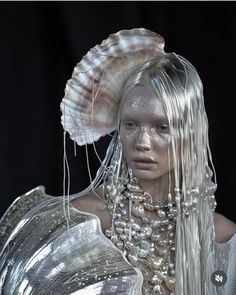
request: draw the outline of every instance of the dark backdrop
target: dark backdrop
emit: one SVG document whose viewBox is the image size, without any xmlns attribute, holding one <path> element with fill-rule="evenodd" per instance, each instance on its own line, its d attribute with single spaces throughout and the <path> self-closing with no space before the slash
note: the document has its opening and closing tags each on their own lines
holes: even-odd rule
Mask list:
<svg viewBox="0 0 236 295">
<path fill-rule="evenodd" d="M 234 195 L 236 159 L 234 145 L 236 112 L 234 107 L 236 82 L 235 78 L 236 56 L 235 30 L 236 26 L 236 3 L 232 2 L 126 2 L 0 2 L 0 9 L 0 113 L 1 134 L 0 157 L 1 173 L 0 177 L 1 215 L 15 198 L 39 185 L 44 185 L 48 194 L 61 196 L 63 183 L 63 133 L 60 121 L 60 112 L 59 105 L 64 93 L 65 83 L 70 77 L 75 65 L 90 48 L 99 43 L 111 33 L 136 27 L 143 27 L 157 32 L 164 36 L 166 41 L 166 51 L 173 51 L 189 59 L 197 68 L 204 84 L 205 102 L 210 124 L 210 142 L 218 180 L 218 188 L 216 196 L 218 204 L 217 210 L 236 222 Z M 73 154 L 73 145 L 68 139 L 67 150 L 71 172 L 71 193 L 75 193 L 86 187 L 89 182 L 85 160 L 85 152 L 83 148 L 77 148 L 77 158 Z M 107 142 L 106 138 L 97 144 L 99 151 L 102 155 Z M 93 175 L 98 164 L 92 153 L 90 158 Z"/>
</svg>

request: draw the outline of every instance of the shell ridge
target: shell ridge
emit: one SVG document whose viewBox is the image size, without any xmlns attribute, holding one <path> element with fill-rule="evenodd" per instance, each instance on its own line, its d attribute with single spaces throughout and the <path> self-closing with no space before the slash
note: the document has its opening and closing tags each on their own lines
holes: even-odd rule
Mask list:
<svg viewBox="0 0 236 295">
<path fill-rule="evenodd" d="M 117 112 L 123 86 L 126 80 L 136 67 L 153 58 L 164 54 L 164 39 L 159 35 L 143 28 L 137 28 L 129 30 L 123 30 L 111 35 L 100 44 L 93 47 L 88 52 L 76 66 L 73 71 L 71 79 L 68 80 L 65 89 L 65 95 L 61 104 L 62 117 L 61 121 L 64 128 L 70 135 L 70 137 L 78 143 L 78 145 L 82 145 L 96 141 L 101 137 L 113 131 L 117 128 Z"/>
</svg>

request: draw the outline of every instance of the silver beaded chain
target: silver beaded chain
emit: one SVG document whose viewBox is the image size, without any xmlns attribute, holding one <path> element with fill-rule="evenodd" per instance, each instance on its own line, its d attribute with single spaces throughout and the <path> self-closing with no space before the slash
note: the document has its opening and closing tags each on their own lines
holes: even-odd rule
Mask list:
<svg viewBox="0 0 236 295">
<path fill-rule="evenodd" d="M 152 197 L 141 189 L 137 182 L 133 179 L 117 191 L 111 183 L 107 185 L 106 189 L 109 201 L 108 208 L 112 215 L 112 225 L 111 229 L 105 232 L 106 236 L 110 238 L 113 243 L 121 250 L 133 266 L 138 268 L 142 271 L 144 279 L 143 288 L 144 295 L 165 295 L 167 289 L 170 295 L 174 295 L 175 285 L 175 231 L 177 210 L 174 203 L 153 202 Z"/>
</svg>

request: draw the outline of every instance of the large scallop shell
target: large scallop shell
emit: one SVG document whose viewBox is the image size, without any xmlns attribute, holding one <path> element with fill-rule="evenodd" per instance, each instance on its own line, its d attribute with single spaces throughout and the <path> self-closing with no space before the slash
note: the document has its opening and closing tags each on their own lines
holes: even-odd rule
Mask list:
<svg viewBox="0 0 236 295">
<path fill-rule="evenodd" d="M 62 124 L 65 130 L 69 132 L 71 138 L 80 145 L 88 144 L 98 140 L 101 137 L 111 132 L 117 128 L 117 116 L 120 99 L 124 83 L 134 69 L 145 62 L 157 56 L 164 54 L 164 40 L 160 35 L 145 29 L 141 28 L 139 29 L 123 30 L 111 35 L 99 45 L 97 45 L 90 50 L 75 67 L 71 79 L 67 82 L 65 90 L 65 95 L 61 103 L 62 119 Z"/>
</svg>

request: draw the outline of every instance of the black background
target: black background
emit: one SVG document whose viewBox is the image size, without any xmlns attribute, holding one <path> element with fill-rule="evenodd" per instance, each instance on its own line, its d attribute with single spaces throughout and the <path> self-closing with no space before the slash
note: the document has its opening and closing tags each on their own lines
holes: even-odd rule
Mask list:
<svg viewBox="0 0 236 295">
<path fill-rule="evenodd" d="M 236 2 L 177 2 L 151 2 L 145 1 L 123 2 L 46 2 L 0 2 L 0 123 L 1 129 L 0 162 L 1 167 L 0 182 L 0 216 L 15 198 L 39 185 L 45 185 L 47 194 L 56 195 L 63 195 L 63 132 L 60 121 L 60 102 L 64 94 L 64 87 L 76 64 L 89 49 L 99 43 L 109 35 L 123 29 L 130 29 L 136 27 L 144 27 L 159 33 L 166 39 L 165 51 L 173 51 L 184 56 L 196 66 L 203 81 L 206 107 L 210 126 L 210 141 L 218 182 L 216 197 L 218 205 L 216 210 L 236 222 L 235 205 L 235 166 L 236 162 L 234 141 L 236 112 L 235 113 L 236 55 L 235 29 L 236 25 Z M 75 193 L 86 187 L 89 181 L 86 165 L 84 148 L 78 148 L 76 158 L 74 155 L 72 142 L 68 139 L 67 150 L 71 172 L 71 193 Z M 90 158 L 92 175 L 97 168 L 98 163 L 92 152 Z M 98 150 L 102 156 L 107 142 L 106 138 L 97 144 Z"/>
</svg>

